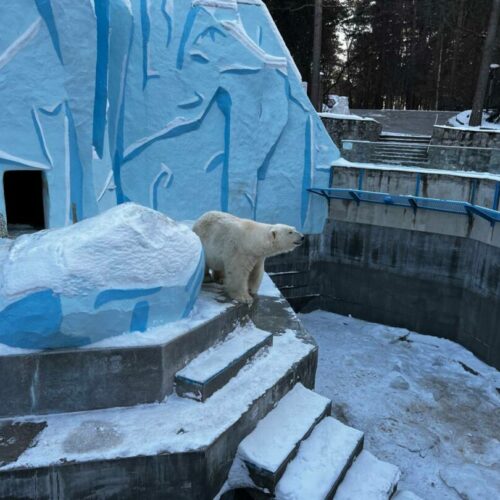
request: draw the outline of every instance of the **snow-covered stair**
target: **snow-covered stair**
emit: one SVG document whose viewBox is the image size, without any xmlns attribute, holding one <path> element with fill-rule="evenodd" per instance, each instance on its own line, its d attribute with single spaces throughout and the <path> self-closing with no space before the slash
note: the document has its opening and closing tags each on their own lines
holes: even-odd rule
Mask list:
<svg viewBox="0 0 500 500">
<path fill-rule="evenodd" d="M 334 497 L 334 500 L 386 500 L 392 496 L 395 492 L 400 475 L 399 468 L 386 462 L 381 461 L 364 449 L 360 454 L 345 476 Z"/>
<path fill-rule="evenodd" d="M 276 486 L 275 495 L 277 500 L 322 500 L 331 498 L 353 461 L 363 448 L 363 433 L 345 425 L 331 417 L 327 417 L 318 424 L 308 438 L 302 442 L 295 458 L 288 466 L 283 476 Z M 369 500 L 359 496 L 357 500 Z"/>
<path fill-rule="evenodd" d="M 278 404 L 268 415 L 261 420 L 254 431 L 241 442 L 238 448 L 237 457 L 245 464 L 253 483 L 272 492 L 285 472 L 289 463 L 295 456 L 302 440 L 308 437 L 316 426 L 331 411 L 331 401 L 305 388 L 302 384 L 297 384 Z"/>
<path fill-rule="evenodd" d="M 251 322 L 245 325 L 237 327 L 224 341 L 202 353 L 176 374 L 175 379 L 176 392 L 179 396 L 186 397 L 200 401 L 204 401 L 221 388 L 244 367 L 248 360 L 266 346 L 271 346 L 273 341 L 272 333 L 258 329 Z"/>
</svg>

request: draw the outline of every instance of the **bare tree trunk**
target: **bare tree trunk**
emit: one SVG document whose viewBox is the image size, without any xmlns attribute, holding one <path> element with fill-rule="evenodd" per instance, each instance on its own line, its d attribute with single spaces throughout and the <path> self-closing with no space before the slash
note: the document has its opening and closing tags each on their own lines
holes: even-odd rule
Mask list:
<svg viewBox="0 0 500 500">
<path fill-rule="evenodd" d="M 454 32 L 453 52 L 452 61 L 452 66 L 450 74 L 450 91 L 453 101 L 455 110 L 456 106 L 456 93 L 457 83 L 456 79 L 458 63 L 458 59 L 460 44 L 461 33 L 461 29 L 463 25 L 464 17 L 465 4 L 465 0 L 461 0 L 458 9 L 457 20 Z"/>
<path fill-rule="evenodd" d="M 492 10 L 486 40 L 484 45 L 480 72 L 476 88 L 471 115 L 469 122 L 469 126 L 480 126 L 482 123 L 482 117 L 483 107 L 488 85 L 489 73 L 489 67 L 492 60 L 495 44 L 498 24 L 500 17 L 500 0 L 493 0 Z"/>
<path fill-rule="evenodd" d="M 311 84 L 311 100 L 313 104 L 318 111 L 321 111 L 322 103 L 322 99 L 320 93 L 320 79 L 321 61 L 322 39 L 322 31 L 323 7 L 322 0 L 315 0 L 314 27 L 313 61 Z"/>
<path fill-rule="evenodd" d="M 439 41 L 440 46 L 439 53 L 439 59 L 437 73 L 436 91 L 435 98 L 435 102 L 434 109 L 437 110 L 439 109 L 440 91 L 442 71 L 442 65 L 443 55 L 444 41 L 443 28 L 441 25 L 440 43 Z"/>
</svg>

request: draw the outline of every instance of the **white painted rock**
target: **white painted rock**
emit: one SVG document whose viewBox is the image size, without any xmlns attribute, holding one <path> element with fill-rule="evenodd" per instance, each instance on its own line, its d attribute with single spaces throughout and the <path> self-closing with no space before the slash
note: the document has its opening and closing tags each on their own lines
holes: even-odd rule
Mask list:
<svg viewBox="0 0 500 500">
<path fill-rule="evenodd" d="M 126 332 L 139 331 L 183 318 L 189 314 L 199 293 L 204 271 L 203 249 L 198 238 L 187 226 L 180 225 L 158 212 L 132 203 L 116 206 L 98 216 L 65 228 L 25 235 L 10 243 L 0 246 L 0 342 L 14 347 L 51 348 L 83 345 Z"/>
</svg>

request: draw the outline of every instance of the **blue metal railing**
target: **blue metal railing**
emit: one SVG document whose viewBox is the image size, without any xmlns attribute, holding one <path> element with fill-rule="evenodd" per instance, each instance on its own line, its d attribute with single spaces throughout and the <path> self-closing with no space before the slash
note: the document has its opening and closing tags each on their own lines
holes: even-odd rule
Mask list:
<svg viewBox="0 0 500 500">
<path fill-rule="evenodd" d="M 500 211 L 498 210 L 500 201 L 500 181 L 496 186 L 493 208 L 488 208 L 464 201 L 448 200 L 418 196 L 404 195 L 393 195 L 388 193 L 367 191 L 361 189 L 329 188 L 314 187 L 307 190 L 310 192 L 331 199 L 336 199 L 353 201 L 359 204 L 363 202 L 393 206 L 411 208 L 415 211 L 420 209 L 471 216 L 478 216 L 485 219 L 493 225 L 500 221 Z M 418 182 L 416 191 L 417 195 L 419 191 L 419 184 Z M 363 184 L 361 180 L 359 187 Z"/>
</svg>

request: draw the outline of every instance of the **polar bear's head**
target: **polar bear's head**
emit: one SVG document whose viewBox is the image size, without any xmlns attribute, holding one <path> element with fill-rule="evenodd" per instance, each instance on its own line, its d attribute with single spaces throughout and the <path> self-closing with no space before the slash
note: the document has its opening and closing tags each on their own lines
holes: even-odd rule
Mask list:
<svg viewBox="0 0 500 500">
<path fill-rule="evenodd" d="M 305 237 L 293 227 L 291 226 L 281 224 L 271 225 L 269 235 L 273 250 L 273 255 L 289 252 L 293 250 L 304 242 Z"/>
</svg>

